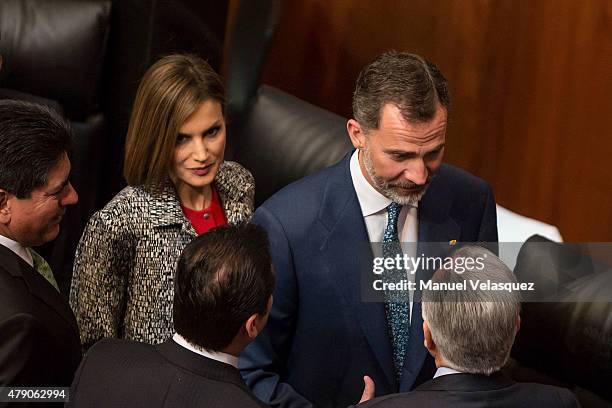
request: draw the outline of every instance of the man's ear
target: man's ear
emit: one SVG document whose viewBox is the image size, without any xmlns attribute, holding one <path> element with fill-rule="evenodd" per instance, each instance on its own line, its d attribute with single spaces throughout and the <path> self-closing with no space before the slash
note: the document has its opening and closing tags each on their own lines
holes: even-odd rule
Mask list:
<svg viewBox="0 0 612 408">
<path fill-rule="evenodd" d="M 265 313 L 261 314 L 257 313 L 250 316 L 247 320 L 244 326 L 245 331 L 248 336 L 251 340 L 255 339 L 259 333 L 261 333 L 266 325 L 273 301 L 272 294 L 268 299 Z"/>
<path fill-rule="evenodd" d="M 11 211 L 10 206 L 9 199 L 11 195 L 6 190 L 0 189 L 0 223 L 6 224 L 10 221 Z"/>
<path fill-rule="evenodd" d="M 436 349 L 436 346 L 432 338 L 431 332 L 429 327 L 427 321 L 424 321 L 423 324 L 424 341 L 424 345 L 430 353 Z"/>
<path fill-rule="evenodd" d="M 259 329 L 258 326 L 257 321 L 260 317 L 259 314 L 252 314 L 247 320 L 244 327 L 246 332 L 246 333 L 251 340 L 255 339 L 259 333 Z"/>
<path fill-rule="evenodd" d="M 349 135 L 351 141 L 353 145 L 356 149 L 362 149 L 365 145 L 365 139 L 366 135 L 365 135 L 361 126 L 356 120 L 350 119 L 347 123 L 347 131 Z"/>
</svg>

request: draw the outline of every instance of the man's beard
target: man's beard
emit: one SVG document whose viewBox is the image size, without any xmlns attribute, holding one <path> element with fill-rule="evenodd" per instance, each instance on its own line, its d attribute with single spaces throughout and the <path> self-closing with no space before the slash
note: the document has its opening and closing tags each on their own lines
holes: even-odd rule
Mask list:
<svg viewBox="0 0 612 408">
<path fill-rule="evenodd" d="M 364 165 L 368 174 L 374 185 L 374 187 L 386 197 L 401 205 L 407 205 L 416 206 L 426 192 L 433 175 L 429 177 L 425 185 L 419 185 L 409 182 L 390 182 L 377 175 L 370 156 L 369 145 L 367 141 L 364 148 L 362 149 Z M 399 187 L 409 189 L 421 188 L 421 190 L 414 192 L 410 192 L 406 194 L 401 194 L 395 189 Z"/>
</svg>

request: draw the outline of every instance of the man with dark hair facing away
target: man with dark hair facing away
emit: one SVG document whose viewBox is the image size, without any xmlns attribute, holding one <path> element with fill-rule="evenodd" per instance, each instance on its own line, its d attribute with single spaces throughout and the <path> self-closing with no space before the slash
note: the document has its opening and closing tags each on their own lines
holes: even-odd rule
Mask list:
<svg viewBox="0 0 612 408">
<path fill-rule="evenodd" d="M 576 399 L 569 390 L 554 386 L 531 383 L 516 383 L 499 371 L 507 362 L 520 322 L 520 292 L 516 290 L 491 290 L 479 283 L 488 281 L 499 286 L 509 286 L 517 282 L 513 274 L 502 261 L 489 251 L 480 247 L 471 245 L 462 247 L 453 254 L 453 260 L 472 259 L 476 261 L 469 267 L 459 267 L 460 263 L 438 270 L 431 281 L 438 286 L 423 291 L 422 302 L 424 344 L 435 361 L 437 368 L 434 378 L 418 386 L 414 391 L 377 398 L 359 406 L 377 408 L 421 407 L 426 406 L 462 408 L 561 407 L 578 407 Z"/>
<path fill-rule="evenodd" d="M 0 99 L 0 387 L 69 387 L 81 358 L 81 349 L 76 320 L 67 302 L 60 293 L 54 276 L 48 264 L 33 248 L 55 239 L 59 233 L 60 223 L 67 207 L 76 203 L 78 197 L 69 180 L 70 173 L 71 131 L 69 125 L 51 109 L 35 104 Z M 38 402 L 37 407 L 47 406 L 46 402 Z M 13 404 L 0 402 L 0 407 Z M 17 401 L 15 406 L 25 406 Z"/>
<path fill-rule="evenodd" d="M 220 227 L 202 235 L 187 245 L 178 262 L 175 278 L 173 317 L 176 332 L 172 338 L 159 345 L 152 345 L 125 340 L 107 339 L 99 341 L 86 354 L 73 383 L 68 407 L 181 407 L 261 407 L 265 405 L 252 394 L 243 382 L 236 367 L 239 354 L 262 330 L 266 324 L 271 304 L 275 280 L 265 230 L 257 225 L 245 224 L 236 226 Z"/>
</svg>

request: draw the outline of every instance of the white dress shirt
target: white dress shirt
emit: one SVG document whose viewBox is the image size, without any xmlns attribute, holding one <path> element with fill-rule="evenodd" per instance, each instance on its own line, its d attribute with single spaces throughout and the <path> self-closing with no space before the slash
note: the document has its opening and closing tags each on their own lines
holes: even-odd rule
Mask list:
<svg viewBox="0 0 612 408">
<path fill-rule="evenodd" d="M 355 150 L 350 159 L 350 173 L 364 219 L 370 242 L 375 243 L 381 243 L 387 223 L 387 208 L 393 201 L 386 197 L 379 192 L 368 182 L 361 169 L 358 158 L 359 150 Z M 398 237 L 401 243 L 416 243 L 418 240 L 418 221 L 417 206 L 403 205 L 398 218 Z M 411 257 L 416 257 L 416 245 L 404 246 L 404 253 Z M 415 282 L 415 274 L 411 273 L 407 273 L 408 281 Z M 373 246 L 374 256 L 379 256 L 380 246 Z M 409 310 L 411 319 L 412 313 L 412 293 L 410 293 Z"/>
<path fill-rule="evenodd" d="M 190 351 L 203 356 L 232 366 L 237 368 L 238 364 L 238 357 L 222 352 L 209 351 L 202 348 L 197 348 L 179 334 L 175 333 L 173 336 L 173 340 L 179 345 L 189 350 Z"/>
<path fill-rule="evenodd" d="M 13 240 L 2 235 L 0 235 L 0 245 L 2 245 L 9 249 L 31 266 L 33 267 L 33 258 L 28 248 L 23 246 L 19 243 Z"/>
<path fill-rule="evenodd" d="M 439 367 L 434 375 L 434 379 L 441 376 L 452 374 L 461 374 L 462 372 L 456 370 L 448 367 L 440 366 L 442 367 Z"/>
</svg>

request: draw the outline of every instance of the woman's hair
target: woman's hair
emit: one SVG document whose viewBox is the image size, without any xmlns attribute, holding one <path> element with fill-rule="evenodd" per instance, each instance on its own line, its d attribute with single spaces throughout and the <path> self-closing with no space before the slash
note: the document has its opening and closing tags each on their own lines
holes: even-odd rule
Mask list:
<svg viewBox="0 0 612 408">
<path fill-rule="evenodd" d="M 161 181 L 167 175 L 171 164 L 179 129 L 192 113 L 196 111 L 200 104 L 207 100 L 213 100 L 220 103 L 225 114 L 225 104 L 224 87 L 220 77 L 203 59 L 194 55 L 169 55 L 159 60 L 147 70 L 138 88 L 129 124 L 125 147 L 124 176 L 129 186 Z"/>
</svg>

